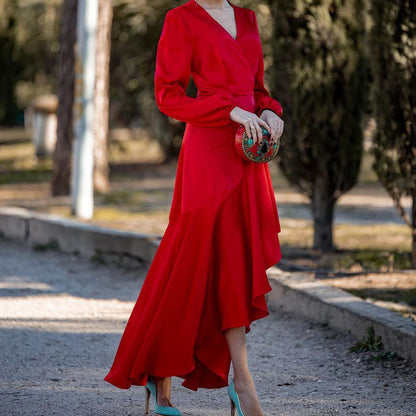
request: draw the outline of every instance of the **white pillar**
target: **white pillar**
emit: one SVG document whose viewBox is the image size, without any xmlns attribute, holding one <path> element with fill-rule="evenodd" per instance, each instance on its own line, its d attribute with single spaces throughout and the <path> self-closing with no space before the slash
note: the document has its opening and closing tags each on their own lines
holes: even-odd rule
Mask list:
<svg viewBox="0 0 416 416">
<path fill-rule="evenodd" d="M 94 199 L 93 194 L 93 150 L 94 136 L 93 129 L 94 109 L 93 104 L 95 81 L 95 46 L 98 11 L 98 0 L 78 0 L 77 31 L 77 37 L 75 67 L 74 134 L 72 168 L 71 186 L 72 208 L 72 213 L 84 219 L 90 219 L 93 214 Z"/>
</svg>

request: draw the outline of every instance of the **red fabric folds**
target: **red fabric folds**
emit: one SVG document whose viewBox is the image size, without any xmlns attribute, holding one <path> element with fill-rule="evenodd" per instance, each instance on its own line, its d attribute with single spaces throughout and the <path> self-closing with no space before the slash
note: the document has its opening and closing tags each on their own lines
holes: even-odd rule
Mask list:
<svg viewBox="0 0 416 416">
<path fill-rule="evenodd" d="M 233 39 L 214 19 L 192 0 L 167 12 L 158 48 L 155 76 L 155 94 L 160 110 L 170 116 L 187 123 L 180 152 L 169 222 L 123 334 L 111 370 L 104 379 L 120 388 L 146 384 L 148 375 L 182 377 L 184 386 L 190 389 L 225 387 L 228 383 L 230 357 L 223 330 L 233 327 L 245 327 L 249 332 L 251 322 L 268 314 L 265 295 L 271 290 L 265 271 L 281 259 L 279 240 L 280 224 L 268 164 L 247 163 L 235 152 L 234 139 L 238 125 L 228 118 L 233 105 L 255 112 L 267 107 L 281 112 L 280 104 L 270 96 L 263 83 L 263 59 L 254 12 L 234 5 L 237 27 L 237 39 Z M 198 88 L 198 97 L 190 98 L 184 93 L 191 73 Z"/>
<path fill-rule="evenodd" d="M 195 391 L 198 387 L 215 388 L 226 386 L 230 363 L 229 352 L 223 332 L 227 328 L 245 326 L 249 332 L 251 322 L 268 314 L 264 295 L 271 290 L 265 270 L 279 261 L 281 256 L 277 233 L 278 225 L 275 205 L 270 195 L 268 170 L 262 165 L 250 164 L 249 171 L 236 187 L 223 201 L 188 212 L 179 219 L 170 221 L 151 266 L 121 340 L 114 364 L 106 380 L 121 388 L 129 388 L 132 384 L 145 385 L 148 374 L 159 376 L 175 375 L 185 379 L 183 385 Z"/>
</svg>

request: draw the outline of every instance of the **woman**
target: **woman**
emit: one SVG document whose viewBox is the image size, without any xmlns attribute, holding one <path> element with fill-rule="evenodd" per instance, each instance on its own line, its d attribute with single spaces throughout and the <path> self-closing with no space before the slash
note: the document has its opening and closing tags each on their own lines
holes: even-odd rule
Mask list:
<svg viewBox="0 0 416 416">
<path fill-rule="evenodd" d="M 269 314 L 264 295 L 271 290 L 265 270 L 278 262 L 281 257 L 278 235 L 280 227 L 274 194 L 267 163 L 246 163 L 234 149 L 234 137 L 238 126 L 242 123 L 255 142 L 261 138 L 261 126 L 270 132 L 272 142 L 278 139 L 283 132 L 282 107 L 269 94 L 263 83 L 264 68 L 262 51 L 255 14 L 252 10 L 234 5 L 224 0 L 191 0 L 167 12 L 157 49 L 155 78 L 155 97 L 159 109 L 170 117 L 186 122 L 168 224 L 121 340 L 112 368 L 105 380 L 120 388 L 128 388 L 132 385 L 146 385 L 155 402 L 155 413 L 165 415 L 181 415 L 170 401 L 170 376 L 184 378 L 182 385 L 190 389 L 228 387 L 233 412 L 237 408 L 239 416 L 263 416 L 248 365 L 245 337 L 252 322 Z M 185 93 L 191 74 L 198 89 L 197 98 L 188 97 Z M 231 361 L 235 379 L 229 384 L 228 377 Z"/>
</svg>

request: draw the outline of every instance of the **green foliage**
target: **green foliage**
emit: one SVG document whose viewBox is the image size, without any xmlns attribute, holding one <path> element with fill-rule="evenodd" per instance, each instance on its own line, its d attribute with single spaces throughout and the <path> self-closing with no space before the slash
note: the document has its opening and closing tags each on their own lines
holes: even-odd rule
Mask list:
<svg viewBox="0 0 416 416">
<path fill-rule="evenodd" d="M 0 74 L 0 124 L 12 125 L 16 122 L 17 106 L 15 88 L 17 81 L 17 76 L 20 68 L 20 64 L 18 54 L 17 36 L 16 31 L 17 21 L 17 4 L 16 0 L 6 1 L 0 1 L 0 6 L 2 13 L 0 16 L 0 65 L 1 69 Z"/>
<path fill-rule="evenodd" d="M 97 264 L 105 264 L 105 258 L 104 253 L 101 252 L 103 251 L 98 250 L 90 257 L 90 261 Z"/>
<path fill-rule="evenodd" d="M 370 325 L 367 329 L 367 337 L 359 341 L 351 347 L 349 348 L 349 352 L 359 352 L 357 353 L 366 352 L 379 352 L 370 356 L 370 360 L 378 362 L 379 361 L 385 361 L 398 360 L 403 359 L 396 352 L 388 351 L 383 351 L 383 344 L 380 336 L 376 337 L 374 331 L 374 327 Z"/>
<path fill-rule="evenodd" d="M 116 0 L 114 8 L 114 14 L 112 32 L 112 45 L 110 69 L 110 121 L 112 125 L 137 125 L 140 117 L 140 123 L 151 129 L 152 134 L 160 143 L 168 159 L 178 154 L 184 129 L 184 123 L 178 122 L 160 113 L 154 100 L 154 76 L 157 45 L 160 35 L 165 15 L 167 10 L 184 2 L 165 0 L 146 1 Z"/>
<path fill-rule="evenodd" d="M 47 93 L 54 93 L 56 89 L 57 55 L 59 48 L 60 1 L 54 0 L 34 0 L 29 2 L 20 0 L 18 14 L 18 40 L 20 48 L 20 57 L 22 69 L 17 86 L 18 103 L 21 108 L 29 105 L 36 96 Z"/>
<path fill-rule="evenodd" d="M 383 344 L 380 336 L 376 337 L 373 326 L 369 326 L 367 329 L 367 337 L 359 341 L 351 347 L 349 349 L 350 352 L 356 352 L 377 351 L 381 351 L 383 348 Z"/>
<path fill-rule="evenodd" d="M 36 168 L 32 169 L 17 169 L 9 170 L 5 172 L 1 170 L 0 184 L 10 184 L 33 183 L 41 183 L 45 181 L 50 179 L 51 174 L 51 170 L 48 168 Z"/>
<path fill-rule="evenodd" d="M 374 23 L 370 34 L 371 64 L 373 76 L 373 83 L 371 91 L 372 105 L 377 127 L 375 138 L 374 154 L 375 158 L 374 168 L 379 179 L 391 196 L 396 206 L 409 226 L 416 232 L 416 218 L 410 219 L 407 215 L 401 203 L 402 195 L 411 195 L 416 209 L 416 2 L 412 0 L 404 0 L 399 2 L 381 1 L 372 2 L 371 13 Z M 416 267 L 416 233 L 414 239 L 414 267 Z M 412 216 L 416 215 L 415 208 Z"/>
<path fill-rule="evenodd" d="M 402 303 L 405 311 L 408 304 L 411 307 L 416 307 L 416 288 L 408 289 L 404 289 L 392 287 L 393 288 L 374 288 L 352 289 L 343 289 L 354 295 L 360 297 L 364 299 L 369 298 L 390 302 Z"/>
<path fill-rule="evenodd" d="M 55 240 L 51 240 L 50 242 L 43 244 L 35 244 L 32 248 L 36 251 L 51 251 L 49 250 L 55 251 L 59 249 L 59 245 L 57 241 Z"/>
<path fill-rule="evenodd" d="M 395 352 L 388 351 L 384 351 L 382 352 L 381 352 L 372 356 L 371 359 L 373 361 L 391 361 L 397 359 L 401 359 L 401 357 Z"/>
<path fill-rule="evenodd" d="M 158 35 L 160 35 L 164 14 L 171 3 L 165 0 L 152 2 L 120 0 L 115 2 L 112 29 L 112 38 L 110 95 L 113 103 L 120 106 L 119 113 L 112 116 L 127 125 L 137 116 L 139 97 L 141 93 L 152 89 Z"/>
<path fill-rule="evenodd" d="M 15 125 L 20 121 L 18 117 L 20 112 L 30 103 L 37 94 L 53 92 L 55 83 L 56 53 L 58 49 L 58 24 L 57 14 L 59 7 L 56 0 L 33 1 L 0 0 L 0 8 L 2 12 L 0 19 L 0 124 Z"/>
<path fill-rule="evenodd" d="M 158 110 L 154 98 L 154 73 L 157 44 L 167 10 L 184 3 L 186 0 L 157 0 L 150 2 L 143 0 L 113 0 L 114 10 L 110 70 L 110 126 L 144 126 L 149 128 L 151 135 L 159 141 L 168 159 L 178 154 L 185 125 L 167 117 Z M 0 38 L 4 31 L 7 14 L 10 9 L 16 26 L 9 30 L 14 53 L 5 50 L 11 46 L 1 40 L 0 45 L 0 62 L 2 70 L 0 74 L 0 80 L 8 76 L 7 81 L 2 84 L 8 87 L 8 92 L 0 94 L 1 98 L 9 100 L 12 116 L 8 117 L 14 125 L 17 111 L 29 105 L 38 94 L 56 92 L 56 67 L 59 44 L 60 10 L 62 2 L 58 0 L 0 0 L 0 10 L 4 11 L 0 18 Z M 258 5 L 254 0 L 235 1 L 236 4 L 256 9 Z M 196 87 L 191 79 L 187 93 L 191 96 L 196 95 Z M 264 33 L 264 19 L 260 19 L 259 23 Z"/>
<path fill-rule="evenodd" d="M 387 251 L 383 249 L 369 248 L 361 248 L 347 251 L 331 266 L 335 268 L 347 269 L 352 266 L 356 265 L 360 265 L 363 270 L 375 270 L 380 271 L 411 269 L 411 259 L 409 253 L 396 250 Z"/>
<path fill-rule="evenodd" d="M 364 1 L 358 0 L 347 2 L 340 0 L 311 0 L 307 1 L 291 0 L 271 0 L 272 12 L 275 23 L 274 66 L 273 87 L 274 95 L 283 102 L 285 123 L 287 132 L 282 144 L 282 156 L 280 163 L 286 177 L 305 194 L 312 198 L 316 175 L 327 175 L 330 182 L 330 191 L 335 199 L 347 191 L 356 183 L 362 152 L 362 130 L 361 125 L 366 106 L 366 94 L 368 83 L 368 74 L 366 58 L 363 51 L 363 41 L 365 33 Z"/>
<path fill-rule="evenodd" d="M 367 92 L 369 80 L 367 60 L 364 50 L 367 17 L 363 0 L 285 0 L 268 0 L 274 21 L 272 83 L 271 92 L 282 104 L 284 111 L 285 129 L 279 162 L 283 172 L 289 181 L 312 200 L 314 209 L 320 201 L 328 205 L 322 222 L 332 222 L 333 205 L 339 196 L 351 189 L 357 180 L 363 148 L 362 124 L 367 108 Z M 316 226 L 317 219 L 314 213 Z"/>
</svg>

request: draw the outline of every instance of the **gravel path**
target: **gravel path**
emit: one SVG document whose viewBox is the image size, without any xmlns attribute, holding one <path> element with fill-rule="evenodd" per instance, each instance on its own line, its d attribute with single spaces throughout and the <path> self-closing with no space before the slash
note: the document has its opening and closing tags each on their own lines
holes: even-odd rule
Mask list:
<svg viewBox="0 0 416 416">
<path fill-rule="evenodd" d="M 34 251 L 22 245 L 0 239 L 0 415 L 77 415 L 142 415 L 144 411 L 144 387 L 120 390 L 102 381 L 112 361 L 120 336 L 138 293 L 145 271 L 100 264 L 55 251 Z M 349 353 L 348 348 L 357 340 L 331 329 L 278 312 L 253 324 L 252 331 L 248 336 L 249 356 L 265 415 L 294 416 L 381 415 L 416 416 L 416 368 L 402 359 L 375 363 L 363 354 Z M 200 416 L 229 415 L 229 404 L 225 389 L 189 391 L 180 385 L 181 379 L 173 378 L 173 402 L 187 415 Z"/>
</svg>

